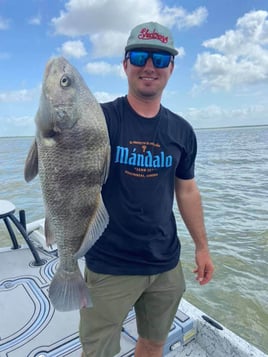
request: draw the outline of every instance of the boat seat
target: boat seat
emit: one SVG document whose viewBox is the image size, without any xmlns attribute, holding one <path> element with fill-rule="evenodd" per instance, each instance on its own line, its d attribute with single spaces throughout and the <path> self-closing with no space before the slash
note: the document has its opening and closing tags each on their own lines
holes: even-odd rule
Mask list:
<svg viewBox="0 0 268 357">
<path fill-rule="evenodd" d="M 0 200 L 0 218 L 4 218 L 2 217 L 11 213 L 14 213 L 16 208 L 14 204 L 9 201 L 4 200 Z"/>
<path fill-rule="evenodd" d="M 11 219 L 11 217 L 15 212 L 16 208 L 14 204 L 9 201 L 5 200 L 0 200 L 0 219 L 3 219 L 8 231 L 13 244 L 13 249 L 17 249 L 21 247 L 18 244 L 16 237 L 12 228 L 10 224 L 9 219 Z"/>
<path fill-rule="evenodd" d="M 12 249 L 19 249 L 20 247 L 17 240 L 16 236 L 12 227 L 11 222 L 13 223 L 21 234 L 30 249 L 33 256 L 35 260 L 34 264 L 38 266 L 42 265 L 46 262 L 41 259 L 35 247 L 32 242 L 29 238 L 26 229 L 26 224 L 25 211 L 23 210 L 19 211 L 19 220 L 16 218 L 15 213 L 16 209 L 15 205 L 11 202 L 6 200 L 0 200 L 0 221 L 2 218 L 4 222 L 7 229 L 13 245 Z"/>
</svg>

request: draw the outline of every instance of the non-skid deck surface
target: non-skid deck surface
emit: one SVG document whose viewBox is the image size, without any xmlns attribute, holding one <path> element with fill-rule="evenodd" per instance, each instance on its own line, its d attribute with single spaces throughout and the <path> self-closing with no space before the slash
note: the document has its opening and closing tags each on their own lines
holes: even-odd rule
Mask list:
<svg viewBox="0 0 268 357">
<path fill-rule="evenodd" d="M 54 310 L 50 303 L 48 296 L 48 287 L 56 268 L 58 262 L 57 258 L 45 253 L 39 253 L 41 258 L 47 260 L 46 264 L 40 267 L 33 266 L 33 258 L 29 250 L 25 248 L 17 250 L 0 250 L 0 357 L 61 357 L 66 356 L 73 357 L 77 357 L 81 355 L 81 347 L 78 335 L 79 311 L 65 312 L 59 312 Z M 129 357 L 134 355 L 135 339 L 137 336 L 135 318 L 134 312 L 130 312 L 125 322 L 124 326 L 125 332 L 122 333 L 121 340 L 121 353 L 117 356 L 122 356 Z M 195 356 L 205 356 L 204 351 L 197 352 L 197 348 L 194 344 L 190 348 L 195 348 L 196 352 Z M 81 259 L 79 263 L 82 270 L 84 263 Z M 173 334 L 176 333 L 176 323 L 173 327 Z M 176 355 L 173 351 L 170 355 L 174 356 Z"/>
</svg>

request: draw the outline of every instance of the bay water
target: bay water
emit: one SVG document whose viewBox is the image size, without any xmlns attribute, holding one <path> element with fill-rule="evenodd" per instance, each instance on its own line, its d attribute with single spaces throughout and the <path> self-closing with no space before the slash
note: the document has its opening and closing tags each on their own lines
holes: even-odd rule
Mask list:
<svg viewBox="0 0 268 357">
<path fill-rule="evenodd" d="M 185 298 L 222 324 L 250 342 L 268 354 L 268 126 L 261 127 L 246 127 L 196 130 L 198 142 L 198 155 L 196 163 L 196 179 L 201 192 L 208 238 L 211 252 L 215 267 L 215 275 L 210 283 L 201 287 L 196 281 L 192 271 L 195 267 L 194 256 L 194 245 L 180 217 L 175 204 L 174 210 L 177 221 L 179 235 L 182 245 L 182 261 L 187 287 Z M 23 208 L 26 212 L 26 217 L 28 222 L 44 217 L 44 211 L 42 197 L 38 178 L 27 184 L 23 177 L 24 162 L 33 138 L 27 137 L 13 137 L 11 138 L 0 138 L 0 199 L 9 200 L 16 205 L 16 213 Z M 2 220 L 0 223 L 0 246 L 10 246 L 11 243 Z"/>
</svg>

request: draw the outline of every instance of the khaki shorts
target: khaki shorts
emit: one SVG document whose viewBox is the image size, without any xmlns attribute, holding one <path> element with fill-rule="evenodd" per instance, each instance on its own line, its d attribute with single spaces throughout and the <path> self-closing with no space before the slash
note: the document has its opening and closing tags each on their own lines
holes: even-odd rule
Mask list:
<svg viewBox="0 0 268 357">
<path fill-rule="evenodd" d="M 146 276 L 115 276 L 95 273 L 85 268 L 85 279 L 90 290 L 93 304 L 93 308 L 83 308 L 80 312 L 80 338 L 83 348 L 85 357 L 112 357 L 120 351 L 120 335 L 123 322 L 130 310 L 135 307 L 137 326 L 139 336 L 157 342 L 164 342 L 167 336 L 182 296 L 185 290 L 185 283 L 183 274 L 180 262 L 175 268 L 167 272 L 161 274 Z"/>
</svg>

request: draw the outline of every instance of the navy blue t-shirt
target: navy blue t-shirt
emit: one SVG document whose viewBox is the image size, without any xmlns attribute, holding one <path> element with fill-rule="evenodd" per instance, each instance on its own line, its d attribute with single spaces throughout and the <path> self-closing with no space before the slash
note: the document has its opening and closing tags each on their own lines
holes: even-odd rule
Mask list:
<svg viewBox="0 0 268 357">
<path fill-rule="evenodd" d="M 109 224 L 103 234 L 86 255 L 86 263 L 89 269 L 98 273 L 118 275 L 148 275 L 157 274 L 174 268 L 178 264 L 180 253 L 180 244 L 177 234 L 175 218 L 173 213 L 174 187 L 175 177 L 183 179 L 192 179 L 194 175 L 194 165 L 197 147 L 195 134 L 189 123 L 179 116 L 162 106 L 157 116 L 150 118 L 141 117 L 131 108 L 126 97 L 121 97 L 112 102 L 101 104 L 106 118 L 111 144 L 111 161 L 108 179 L 102 189 L 103 200 L 109 214 L 110 219 Z"/>
</svg>

